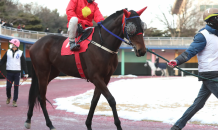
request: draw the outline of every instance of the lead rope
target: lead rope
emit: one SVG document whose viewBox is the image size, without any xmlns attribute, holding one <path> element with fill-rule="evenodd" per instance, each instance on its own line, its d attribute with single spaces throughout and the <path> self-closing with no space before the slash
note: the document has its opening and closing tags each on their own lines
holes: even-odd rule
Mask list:
<svg viewBox="0 0 218 130">
<path fill-rule="evenodd" d="M 0 70 L 1 75 L 9 82 L 12 84 L 13 83 L 4 76 L 4 75 Z M 26 78 L 23 78 L 23 81 L 19 84 L 21 85 L 15 85 L 14 83 L 14 86 L 21 86 L 22 84 Z"/>
<path fill-rule="evenodd" d="M 215 80 L 207 78 L 197 75 L 191 73 L 182 69 L 177 66 L 174 68 L 177 68 L 179 70 L 191 75 L 199 78 L 212 81 L 217 82 L 218 82 L 218 80 Z M 148 49 L 147 50 L 147 51 L 155 55 L 168 62 L 170 61 L 161 56 Z"/>
</svg>

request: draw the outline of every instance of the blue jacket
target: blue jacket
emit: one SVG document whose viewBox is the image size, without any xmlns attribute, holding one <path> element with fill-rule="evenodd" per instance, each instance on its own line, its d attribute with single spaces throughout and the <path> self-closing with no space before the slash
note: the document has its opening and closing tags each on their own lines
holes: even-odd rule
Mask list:
<svg viewBox="0 0 218 130">
<path fill-rule="evenodd" d="M 193 57 L 204 49 L 207 43 L 205 38 L 203 34 L 199 33 L 198 32 L 195 36 L 193 41 L 189 47 L 186 51 L 188 53 L 188 57 L 187 55 L 186 61 L 190 60 Z M 200 30 L 199 31 L 199 32 L 205 29 L 209 32 L 209 33 L 214 34 L 217 36 L 218 36 L 218 30 L 214 29 L 207 25 L 205 27 Z M 176 59 L 177 63 L 177 64 L 181 64 L 183 63 L 179 63 L 178 59 L 177 61 Z"/>
</svg>

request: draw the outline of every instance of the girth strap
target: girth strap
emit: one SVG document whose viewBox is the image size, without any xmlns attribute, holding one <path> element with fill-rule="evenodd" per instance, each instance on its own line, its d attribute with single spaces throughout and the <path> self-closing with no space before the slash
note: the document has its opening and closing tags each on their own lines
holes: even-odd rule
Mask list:
<svg viewBox="0 0 218 130">
<path fill-rule="evenodd" d="M 81 63 L 80 56 L 78 51 L 75 51 L 75 55 L 74 53 L 75 57 L 75 60 L 78 71 L 82 79 L 86 79 L 83 69 Z"/>
</svg>

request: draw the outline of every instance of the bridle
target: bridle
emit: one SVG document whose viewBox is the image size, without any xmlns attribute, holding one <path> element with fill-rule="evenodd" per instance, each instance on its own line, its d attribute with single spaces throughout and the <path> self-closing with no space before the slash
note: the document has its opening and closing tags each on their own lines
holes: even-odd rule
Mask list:
<svg viewBox="0 0 218 130">
<path fill-rule="evenodd" d="M 131 43 L 130 37 L 126 30 L 127 26 L 126 25 L 126 20 L 127 20 L 140 17 L 141 16 L 135 16 L 127 18 L 126 18 L 124 14 L 123 15 L 122 25 L 123 27 L 122 26 L 123 30 L 124 37 L 126 33 L 126 37 L 125 37 L 128 41 L 125 40 L 115 34 L 109 30 L 100 22 L 96 23 L 99 24 L 97 25 L 101 27 L 109 33 L 115 37 L 122 41 L 128 45 L 132 46 L 134 49 L 135 47 L 132 42 Z M 136 35 L 142 34 L 143 33 L 140 33 Z M 99 30 L 99 35 L 100 33 L 100 28 Z M 100 37 L 102 39 L 101 34 Z M 104 40 L 100 40 L 102 41 Z"/>
</svg>

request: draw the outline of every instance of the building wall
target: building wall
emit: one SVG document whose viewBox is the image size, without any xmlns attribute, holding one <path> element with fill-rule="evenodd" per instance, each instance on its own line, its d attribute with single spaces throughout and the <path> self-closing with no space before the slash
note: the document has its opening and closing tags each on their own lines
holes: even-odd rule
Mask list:
<svg viewBox="0 0 218 130">
<path fill-rule="evenodd" d="M 134 51 L 133 51 L 130 49 L 126 49 L 125 51 L 124 49 L 125 55 L 125 60 L 124 58 L 125 64 L 125 75 L 129 74 L 138 75 L 144 75 L 149 76 L 151 75 L 151 71 L 149 66 L 144 66 L 147 60 L 152 60 L 152 55 L 151 53 L 147 52 L 145 56 L 139 57 L 136 56 Z M 166 50 L 162 51 L 161 49 L 157 50 L 152 50 L 156 53 L 160 55 L 168 60 L 174 59 L 180 54 L 186 50 Z M 31 73 L 32 65 L 29 56 L 29 48 L 32 46 L 29 44 L 25 44 L 25 45 L 22 43 L 21 42 L 20 49 L 26 52 L 26 59 L 29 72 L 31 76 Z M 122 50 L 120 48 L 118 55 L 118 62 L 119 62 L 116 70 L 114 74 L 117 75 L 121 75 L 121 65 L 122 57 L 121 52 Z M 9 45 L 8 40 L 1 39 L 1 48 L 5 50 L 2 50 L 1 53 L 1 57 L 3 56 L 8 49 Z M 182 66 L 183 67 L 191 67 L 195 68 L 197 65 L 197 57 L 195 57 L 189 61 Z M 165 63 L 167 62 L 161 59 L 160 58 L 160 63 Z M 5 69 L 5 66 L 3 66 L 2 65 L 1 70 Z M 153 57 L 154 59 L 155 57 L 155 56 Z"/>
<path fill-rule="evenodd" d="M 146 61 L 147 60 L 153 61 L 152 60 L 152 54 L 148 52 L 147 51 L 146 56 L 138 58 L 139 57 L 136 57 L 134 52 L 131 52 L 131 50 L 125 50 L 125 75 L 131 74 L 136 75 L 150 76 L 151 74 L 151 70 L 149 66 L 145 67 L 144 65 Z M 182 54 L 185 50 L 166 50 L 166 49 L 163 51 L 160 49 L 156 50 L 153 50 L 154 52 L 163 57 L 169 60 L 175 59 L 178 55 Z M 185 68 L 196 68 L 198 67 L 198 63 L 197 56 L 192 57 L 190 60 L 180 66 L 180 67 Z M 119 61 L 118 66 L 114 74 L 115 75 L 121 75 L 121 59 L 122 57 L 120 52 L 118 55 Z M 169 73 L 171 74 L 169 75 L 181 75 L 181 72 L 179 71 L 169 70 L 169 68 L 168 67 L 168 71 L 174 71 Z M 166 61 L 160 58 L 160 63 L 167 63 Z M 197 74 L 197 71 L 194 71 L 195 74 Z"/>
<path fill-rule="evenodd" d="M 2 58 L 8 49 L 9 48 L 8 45 L 9 45 L 8 40 L 0 39 L 1 43 L 1 60 Z"/>
<path fill-rule="evenodd" d="M 163 50 L 165 51 L 159 50 L 154 50 L 154 52 L 163 57 L 167 59 L 167 60 L 171 60 L 176 58 L 175 57 L 176 50 Z M 160 58 L 159 62 L 162 63 L 166 63 L 166 61 Z"/>
</svg>

